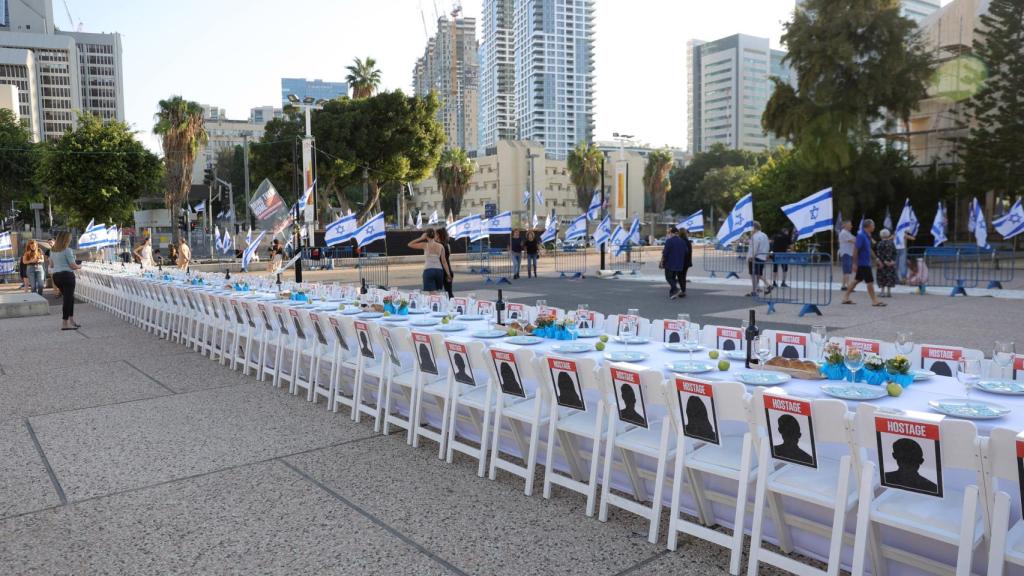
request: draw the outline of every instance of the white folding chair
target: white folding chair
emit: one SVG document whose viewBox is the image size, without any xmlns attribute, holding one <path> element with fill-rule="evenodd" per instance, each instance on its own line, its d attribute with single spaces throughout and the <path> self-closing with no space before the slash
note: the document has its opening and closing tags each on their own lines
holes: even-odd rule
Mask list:
<svg viewBox="0 0 1024 576">
<path fill-rule="evenodd" d="M 245 343 L 240 352 L 240 357 L 236 358 L 231 365 L 232 369 L 237 369 L 240 363 L 243 375 L 249 375 L 250 371 L 258 375 L 262 358 L 265 327 L 260 319 L 259 312 L 255 301 L 248 299 L 239 299 L 238 306 L 242 314 L 246 325 L 243 331 L 245 335 Z"/>
<path fill-rule="evenodd" d="M 979 440 L 973 422 L 950 418 L 939 419 L 933 414 L 883 412 L 868 404 L 860 404 L 854 426 L 860 470 L 860 490 L 853 558 L 852 575 L 864 575 L 867 552 L 871 554 L 873 575 L 884 576 L 888 573 L 888 561 L 892 560 L 937 574 L 948 574 L 954 565 L 956 576 L 969 576 L 974 552 L 985 536 L 988 524 L 986 506 L 979 499 L 979 486 L 984 486 Z M 881 530 L 882 526 L 940 545 L 929 547 L 926 555 L 882 545 Z M 885 430 L 910 430 L 941 439 L 937 451 L 933 440 L 918 440 L 904 436 L 892 442 L 882 435 Z M 968 477 L 973 474 L 974 483 L 958 485 L 951 480 L 956 472 Z M 895 462 L 888 465 L 899 469 L 878 471 L 879 457 Z M 937 478 L 929 479 L 922 472 L 928 473 L 929 462 Z M 885 479 L 890 485 L 876 490 L 879 478 Z M 942 562 L 943 544 L 952 563 Z M 919 423 L 937 422 L 928 428 Z M 933 496 L 936 490 L 941 491 L 941 497 Z M 893 484 L 901 484 L 907 488 L 896 488 Z M 909 420 L 912 425 L 898 424 Z"/>
<path fill-rule="evenodd" d="M 451 368 L 449 372 L 448 433 L 446 453 L 446 461 L 452 464 L 454 453 L 457 451 L 478 460 L 478 477 L 484 477 L 486 471 L 487 459 L 490 442 L 490 424 L 496 398 L 493 382 L 487 370 L 487 358 L 484 344 L 479 341 L 466 341 L 455 339 L 445 339 L 445 347 L 448 353 Z M 458 432 L 460 421 L 469 425 L 479 438 L 478 446 L 474 446 Z M 462 407 L 466 413 L 461 412 Z"/>
<path fill-rule="evenodd" d="M 843 337 L 837 336 L 829 339 L 832 343 L 838 344 L 844 351 L 849 348 L 854 348 L 859 349 L 867 353 L 874 354 L 884 357 L 890 357 L 895 354 L 893 343 L 878 340 L 855 337 Z"/>
<path fill-rule="evenodd" d="M 724 533 L 681 517 L 683 482 L 674 482 L 668 541 L 668 548 L 675 551 L 679 532 L 728 548 L 730 552 L 729 572 L 734 576 L 739 575 L 749 488 L 758 471 L 754 456 L 757 448 L 744 385 L 734 382 L 704 381 L 711 389 L 717 424 L 716 432 L 718 443 L 706 442 L 690 450 L 692 439 L 684 437 L 684 445 L 677 446 L 673 478 L 680 478 L 687 474 L 696 503 L 699 520 L 712 525 L 716 518 L 714 504 L 733 509 L 731 533 Z M 705 485 L 706 477 L 737 484 L 736 494 L 721 492 L 716 488 Z"/>
<path fill-rule="evenodd" d="M 606 320 L 606 318 L 604 314 L 591 310 L 587 310 L 582 313 L 578 310 L 574 312 L 577 326 L 580 329 L 603 330 Z"/>
<path fill-rule="evenodd" d="M 258 379 L 266 382 L 268 374 L 272 383 L 276 388 L 278 381 L 277 374 L 282 361 L 284 336 L 278 316 L 275 312 L 275 304 L 260 302 L 257 306 L 266 328 L 263 332 L 263 354 Z"/>
<path fill-rule="evenodd" d="M 701 331 L 701 344 L 708 348 L 728 352 L 739 351 L 741 352 L 746 350 L 745 337 L 742 329 L 738 327 L 714 325 L 704 325 Z"/>
<path fill-rule="evenodd" d="M 532 306 L 527 305 L 520 303 L 507 303 L 506 306 L 505 317 L 508 322 L 518 322 L 524 326 L 534 317 L 534 310 Z"/>
<path fill-rule="evenodd" d="M 814 353 L 810 348 L 810 334 L 808 333 L 777 330 L 766 330 L 762 333 L 768 338 L 771 343 L 772 349 L 772 355 L 775 357 L 791 359 L 803 359 L 807 358 Z"/>
<path fill-rule="evenodd" d="M 840 569 L 847 517 L 857 503 L 857 490 L 849 431 L 846 404 L 840 400 L 826 399 L 809 400 L 787 396 L 783 390 L 758 388 L 753 391 L 751 409 L 761 439 L 758 459 L 760 465 L 757 479 L 751 540 L 747 571 L 748 576 L 756 576 L 761 561 L 801 576 L 838 576 Z M 794 551 L 793 528 L 828 539 L 829 545 L 826 570 L 808 565 L 786 555 Z M 788 513 L 784 507 L 784 497 L 821 509 L 832 510 L 831 524 L 825 524 L 810 517 Z M 764 548 L 762 539 L 764 515 L 766 505 L 775 529 L 776 537 L 783 554 Z M 773 444 L 777 447 L 773 456 Z"/>
<path fill-rule="evenodd" d="M 619 315 L 610 315 L 606 317 L 603 328 L 604 332 L 609 335 L 618 336 L 624 327 L 627 315 L 621 314 Z M 650 337 L 651 333 L 651 323 L 650 319 L 640 317 L 636 317 L 637 323 L 637 336 L 642 337 Z"/>
<path fill-rule="evenodd" d="M 277 333 L 277 344 L 275 348 L 274 378 L 273 383 L 274 387 L 280 387 L 282 382 L 287 383 L 289 392 L 293 391 L 295 376 L 298 370 L 297 361 L 297 350 L 299 346 L 296 331 L 289 318 L 292 307 L 285 305 L 274 304 L 271 308 L 276 323 Z"/>
<path fill-rule="evenodd" d="M 415 367 L 415 351 L 410 331 L 403 327 L 391 327 L 380 325 L 380 331 L 386 354 L 383 390 L 384 405 L 383 410 L 383 434 L 388 436 L 391 424 L 406 430 L 406 441 L 411 445 L 414 397 L 416 393 L 417 373 Z M 404 402 L 408 415 L 404 418 L 400 412 L 399 401 Z"/>
<path fill-rule="evenodd" d="M 420 436 L 438 442 L 438 458 L 443 459 L 446 453 L 448 434 L 448 401 L 450 394 L 450 387 L 448 381 L 450 366 L 443 338 L 439 333 L 413 331 L 411 334 L 417 351 L 417 380 L 413 406 L 413 426 L 412 447 L 418 447 Z M 432 427 L 426 412 L 428 398 L 437 408 L 437 417 Z"/>
<path fill-rule="evenodd" d="M 493 437 L 491 441 L 492 450 L 489 469 L 489 478 L 494 481 L 498 468 L 523 478 L 525 482 L 524 493 L 528 496 L 532 494 L 537 458 L 540 428 L 547 424 L 546 412 L 548 407 L 538 392 L 539 385 L 535 370 L 535 360 L 533 351 L 522 347 L 518 348 L 495 345 L 488 350 L 489 360 L 487 364 L 491 379 L 497 389 L 497 399 L 494 414 Z M 517 452 L 524 462 L 524 466 L 502 458 L 502 437 L 506 421 Z M 524 425 L 529 427 L 529 433 L 523 431 Z"/>
<path fill-rule="evenodd" d="M 660 319 L 651 321 L 650 339 L 665 343 L 682 343 L 684 340 L 684 330 L 687 322 L 674 319 Z M 697 324 L 698 329 L 701 327 Z"/>
<path fill-rule="evenodd" d="M 648 541 L 653 543 L 658 540 L 666 469 L 670 456 L 674 457 L 675 439 L 661 372 L 629 364 L 607 363 L 601 370 L 600 381 L 607 397 L 615 397 L 617 405 L 609 410 L 607 439 L 605 448 L 599 521 L 607 521 L 610 504 L 635 514 L 649 521 Z M 626 498 L 612 491 L 612 472 L 617 452 L 621 461 L 621 466 L 627 474 L 634 498 Z M 656 463 L 653 478 L 647 469 L 639 465 L 638 455 L 652 460 Z M 654 486 L 653 492 L 647 492 L 647 480 L 653 480 Z"/>
<path fill-rule="evenodd" d="M 987 576 L 1002 576 L 1008 563 L 1020 569 L 1024 567 L 1024 523 L 1021 519 L 1021 491 L 1019 463 L 1024 451 L 1024 439 L 1020 439 L 1018 431 L 1005 428 L 996 428 L 991 431 L 984 450 L 985 462 L 986 492 L 991 495 L 988 499 L 991 510 L 991 535 L 988 556 L 988 565 Z"/>
<path fill-rule="evenodd" d="M 356 319 L 353 324 L 355 330 L 358 349 L 358 362 L 355 375 L 354 394 L 355 404 L 352 411 L 352 417 L 354 421 L 359 422 L 364 414 L 374 419 L 374 432 L 380 432 L 382 423 L 381 414 L 383 410 L 383 386 L 385 361 L 382 356 L 382 348 L 378 329 L 376 324 Z"/>
<path fill-rule="evenodd" d="M 312 320 L 309 316 L 310 312 L 308 308 L 290 307 L 289 314 L 295 334 L 295 348 L 293 352 L 293 361 L 292 376 L 290 384 L 290 393 L 294 395 L 298 394 L 300 390 L 306 390 L 306 401 L 312 401 L 316 384 L 316 375 L 314 371 L 319 343 L 316 339 L 316 328 Z M 302 367 L 305 366 L 305 375 Z"/>
<path fill-rule="evenodd" d="M 311 334 L 308 341 L 311 347 L 310 353 L 311 357 L 309 369 L 311 384 L 307 400 L 315 403 L 321 395 L 327 399 L 328 407 L 330 406 L 330 396 L 331 378 L 322 378 L 324 365 L 333 366 L 334 341 L 331 331 L 331 327 L 325 311 L 317 312 L 310 311 L 307 316 L 308 322 L 307 336 Z"/>
<path fill-rule="evenodd" d="M 329 320 L 336 343 L 332 360 L 332 369 L 330 379 L 330 400 L 329 409 L 336 413 L 339 406 L 347 406 L 354 416 L 356 399 L 355 378 L 359 365 L 360 359 L 358 339 L 354 325 L 354 319 L 349 316 L 340 316 L 330 315 Z"/>
<path fill-rule="evenodd" d="M 550 355 L 543 359 L 544 365 L 542 372 L 546 385 L 545 395 L 549 408 L 549 417 L 543 495 L 547 499 L 551 498 L 551 485 L 558 485 L 586 496 L 585 515 L 593 517 L 597 499 L 601 442 L 605 434 L 606 410 L 606 399 L 598 382 L 596 361 L 589 358 L 574 358 Z M 556 470 L 553 459 L 557 451 L 565 459 L 569 474 L 564 474 Z M 584 473 L 584 460 L 589 469 L 589 473 Z"/>
<path fill-rule="evenodd" d="M 984 360 L 984 353 L 980 350 L 957 347 L 922 344 L 916 347 L 910 358 L 911 362 L 914 367 L 932 371 L 941 376 L 956 377 L 959 359 Z"/>
</svg>

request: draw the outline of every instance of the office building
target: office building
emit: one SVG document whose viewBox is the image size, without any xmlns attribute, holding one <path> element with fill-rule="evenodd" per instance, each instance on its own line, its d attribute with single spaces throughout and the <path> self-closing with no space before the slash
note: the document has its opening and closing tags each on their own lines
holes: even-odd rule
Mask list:
<svg viewBox="0 0 1024 576">
<path fill-rule="evenodd" d="M 18 85 L 0 83 L 0 109 L 6 109 L 12 112 L 15 121 L 20 121 L 21 110 L 18 95 Z"/>
<path fill-rule="evenodd" d="M 919 25 L 923 23 L 925 19 L 940 9 L 941 5 L 941 0 L 900 0 L 901 12 L 904 16 L 912 20 Z M 803 0 L 796 0 L 796 8 L 803 6 Z"/>
<path fill-rule="evenodd" d="M 518 139 L 539 142 L 554 158 L 564 158 L 577 143 L 591 140 L 594 128 L 594 57 L 593 53 L 595 8 L 593 0 L 518 0 L 513 5 L 514 65 L 515 74 L 514 87 L 515 113 Z"/>
<path fill-rule="evenodd" d="M 687 43 L 687 116 L 689 129 L 687 137 L 688 149 L 691 153 L 706 151 L 717 143 L 731 148 L 757 152 L 781 144 L 762 129 L 761 118 L 773 89 L 772 75 L 791 83 L 795 81 L 789 68 L 782 63 L 785 52 L 771 49 L 767 39 L 738 34 L 710 42 L 692 40 Z"/>
<path fill-rule="evenodd" d="M 347 96 L 349 87 L 346 82 L 331 82 L 318 79 L 310 80 L 303 78 L 281 78 L 281 99 L 282 107 L 289 105 L 289 96 L 293 95 L 300 99 L 311 97 L 316 100 L 330 100 Z"/>
<path fill-rule="evenodd" d="M 475 18 L 461 18 L 456 15 L 451 18 L 444 17 L 438 18 L 436 35 L 428 40 L 423 56 L 417 60 L 413 74 L 413 85 L 415 94 L 423 96 L 434 92 L 441 103 L 437 118 L 444 128 L 447 138 L 447 146 L 467 150 L 476 150 L 478 145 L 479 73 L 480 69 Z"/>
<path fill-rule="evenodd" d="M 263 135 L 267 122 L 282 115 L 281 109 L 270 107 L 251 108 L 248 120 L 232 120 L 227 118 L 224 109 L 208 105 L 202 105 L 204 112 L 204 124 L 208 137 L 208 142 L 197 154 L 194 162 L 192 180 L 193 185 L 203 184 L 205 167 L 215 164 L 221 151 L 244 145 L 246 141 L 251 142 L 258 141 Z"/>
<path fill-rule="evenodd" d="M 482 18 L 482 38 L 480 44 L 480 92 L 478 142 L 479 153 L 484 156 L 489 149 L 493 148 L 498 140 L 511 140 L 516 138 L 517 128 L 516 123 L 514 85 L 515 81 L 515 69 L 513 19 L 513 0 L 484 0 Z"/>
<path fill-rule="evenodd" d="M 15 3 L 0 1 L 0 82 L 18 86 L 19 112 L 37 141 L 58 139 L 66 130 L 74 129 L 79 111 L 95 114 L 103 120 L 124 120 L 124 104 L 120 34 L 100 34 L 58 31 L 54 26 L 52 0 L 19 0 Z"/>
</svg>

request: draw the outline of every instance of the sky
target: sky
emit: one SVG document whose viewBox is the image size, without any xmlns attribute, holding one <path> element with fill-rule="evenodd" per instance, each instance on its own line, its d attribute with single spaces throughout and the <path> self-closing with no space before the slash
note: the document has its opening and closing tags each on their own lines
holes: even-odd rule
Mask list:
<svg viewBox="0 0 1024 576">
<path fill-rule="evenodd" d="M 133 0 L 67 0 L 75 25 L 89 32 L 119 32 L 122 36 L 125 85 L 126 119 L 147 146 L 159 151 L 159 142 L 150 134 L 158 101 L 174 95 L 226 109 L 228 118 L 246 119 L 252 106 L 280 105 L 280 78 L 299 77 L 343 81 L 346 67 L 356 57 L 372 56 L 378 61 L 384 88 L 410 91 L 413 66 L 426 44 L 424 20 L 431 35 L 436 29 L 435 8 L 442 13 L 452 10 L 450 0 L 304 0 L 300 2 L 257 0 Z M 686 147 L 686 42 L 690 39 L 712 40 L 739 32 L 769 38 L 772 46 L 778 48 L 783 24 L 793 10 L 794 0 L 596 0 L 595 85 L 596 139 L 609 139 L 613 132 L 632 134 L 640 143 Z M 62 29 L 70 28 L 62 0 L 54 0 L 55 22 Z M 478 37 L 482 0 L 464 0 L 464 15 L 478 17 Z"/>
</svg>

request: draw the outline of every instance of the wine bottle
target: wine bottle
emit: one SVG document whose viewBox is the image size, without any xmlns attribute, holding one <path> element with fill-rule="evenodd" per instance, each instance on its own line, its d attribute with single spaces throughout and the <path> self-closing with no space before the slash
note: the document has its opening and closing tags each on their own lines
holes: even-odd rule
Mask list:
<svg viewBox="0 0 1024 576">
<path fill-rule="evenodd" d="M 751 309 L 749 312 L 749 322 L 744 337 L 746 344 L 746 354 L 745 367 L 749 369 L 751 367 L 752 355 L 753 340 L 759 335 L 760 331 L 756 325 L 755 316 L 755 310 Z"/>
<path fill-rule="evenodd" d="M 360 294 L 364 295 L 368 293 L 367 284 L 366 285 L 366 280 L 364 277 L 362 280 L 361 278 L 361 283 Z"/>
<path fill-rule="evenodd" d="M 499 326 L 503 326 L 503 320 L 502 316 L 505 309 L 505 303 L 503 299 L 503 292 L 500 288 L 498 291 L 498 296 L 497 300 L 495 304 L 495 308 L 497 317 L 496 319 Z"/>
</svg>

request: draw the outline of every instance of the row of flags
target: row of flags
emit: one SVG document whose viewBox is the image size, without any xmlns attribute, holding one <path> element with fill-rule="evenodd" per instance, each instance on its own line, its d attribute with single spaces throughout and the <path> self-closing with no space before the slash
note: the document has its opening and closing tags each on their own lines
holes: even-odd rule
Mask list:
<svg viewBox="0 0 1024 576">
<path fill-rule="evenodd" d="M 81 249 L 89 249 L 93 248 L 97 249 L 109 246 L 115 246 L 119 244 L 121 240 L 121 231 L 115 224 L 108 228 L 104 223 L 96 224 L 92 218 L 86 227 L 84 234 L 79 237 L 78 246 Z"/>
</svg>

